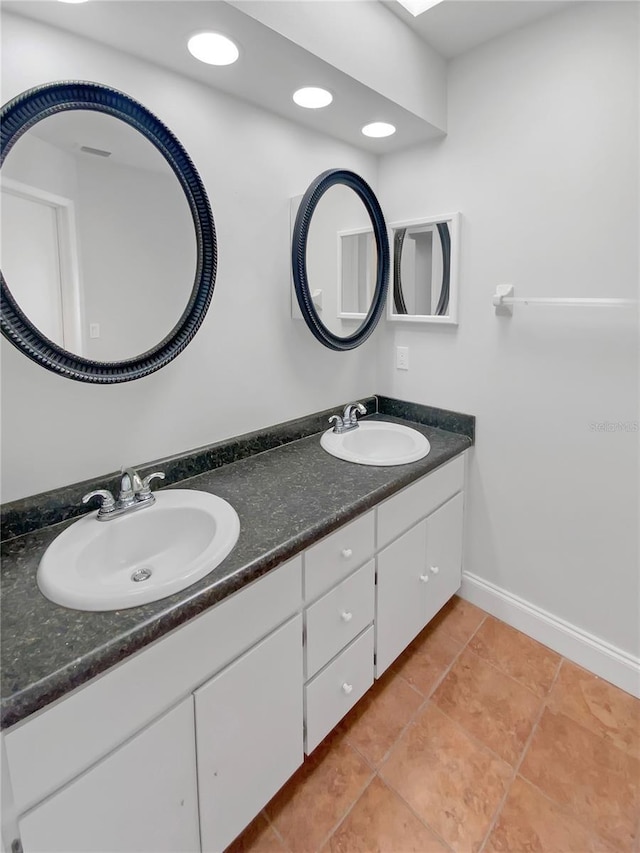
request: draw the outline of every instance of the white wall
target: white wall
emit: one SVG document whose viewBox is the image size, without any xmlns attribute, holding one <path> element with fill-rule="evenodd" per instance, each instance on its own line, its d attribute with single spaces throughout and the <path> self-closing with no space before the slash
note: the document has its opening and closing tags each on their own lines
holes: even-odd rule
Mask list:
<svg viewBox="0 0 640 853">
<path fill-rule="evenodd" d="M 83 79 L 104 83 L 126 92 L 144 104 L 172 128 L 193 159 L 210 196 L 219 240 L 218 276 L 212 304 L 201 329 L 186 350 L 166 368 L 140 381 L 101 388 L 68 380 L 43 370 L 2 339 L 2 462 L 3 500 L 7 501 L 116 469 L 122 464 L 135 464 L 275 423 L 375 391 L 375 340 L 350 353 L 333 353 L 314 340 L 303 323 L 290 320 L 289 197 L 301 194 L 316 175 L 332 166 L 353 169 L 375 187 L 377 175 L 375 157 L 313 133 L 188 80 L 99 45 L 7 14 L 3 22 L 2 102 L 32 86 L 61 79 Z"/>
<path fill-rule="evenodd" d="M 616 311 L 515 306 L 513 319 L 497 318 L 490 300 L 497 283 L 512 282 L 520 295 L 638 297 L 638 4 L 586 2 L 494 41 L 452 62 L 449 68 L 449 136 L 441 141 L 382 160 L 378 195 L 389 221 L 461 210 L 460 328 L 387 324 L 380 343 L 380 391 L 394 396 L 476 414 L 477 441 L 470 472 L 465 570 L 630 653 L 638 655 L 639 606 L 638 535 L 638 432 L 596 431 L 595 423 L 638 423 L 638 333 L 635 318 Z M 410 347 L 410 371 L 394 370 L 394 346 Z"/>
</svg>

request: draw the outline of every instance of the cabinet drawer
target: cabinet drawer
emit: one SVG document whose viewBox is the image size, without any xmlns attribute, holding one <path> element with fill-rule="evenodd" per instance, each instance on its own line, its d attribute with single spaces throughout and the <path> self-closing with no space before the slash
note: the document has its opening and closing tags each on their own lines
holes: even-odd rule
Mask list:
<svg viewBox="0 0 640 853">
<path fill-rule="evenodd" d="M 373 682 L 373 657 L 374 635 L 373 627 L 370 627 L 310 682 L 305 687 L 306 726 L 305 751 L 309 755 L 313 750 L 365 693 Z"/>
<path fill-rule="evenodd" d="M 381 549 L 398 536 L 431 513 L 456 493 L 462 490 L 464 481 L 464 455 L 452 460 L 382 503 L 376 510 L 378 514 L 377 548 Z"/>
<path fill-rule="evenodd" d="M 305 555 L 304 580 L 304 595 L 306 603 L 312 601 L 328 590 L 372 557 L 374 552 L 374 510 L 340 528 L 308 549 Z"/>
<path fill-rule="evenodd" d="M 461 585 L 462 543 L 463 539 L 463 493 L 459 493 L 442 506 L 426 520 L 427 530 L 426 568 L 429 581 L 426 585 L 426 621 L 430 620 L 453 595 Z"/>
<path fill-rule="evenodd" d="M 374 584 L 374 561 L 372 560 L 308 608 L 306 615 L 306 678 L 309 679 L 366 627 L 373 621 L 375 589 Z"/>
</svg>

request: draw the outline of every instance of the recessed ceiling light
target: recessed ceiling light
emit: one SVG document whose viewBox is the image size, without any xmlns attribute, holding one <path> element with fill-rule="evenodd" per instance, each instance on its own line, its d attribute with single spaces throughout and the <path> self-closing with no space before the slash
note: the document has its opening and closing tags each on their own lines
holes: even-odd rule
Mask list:
<svg viewBox="0 0 640 853">
<path fill-rule="evenodd" d="M 419 15 L 442 2 L 444 0 L 397 0 L 401 5 L 415 17 L 419 16 Z"/>
<path fill-rule="evenodd" d="M 392 135 L 396 132 L 396 127 L 390 123 L 382 122 L 374 122 L 364 126 L 362 129 L 362 133 L 366 136 L 380 138 Z"/>
<path fill-rule="evenodd" d="M 87 2 L 87 0 L 59 0 L 59 2 L 63 2 L 73 4 L 75 4 Z"/>
<path fill-rule="evenodd" d="M 318 87 L 304 87 L 294 92 L 293 97 L 294 102 L 299 106 L 310 109 L 316 109 L 325 107 L 333 101 L 333 97 L 331 93 L 325 89 Z"/>
<path fill-rule="evenodd" d="M 239 56 L 239 50 L 235 43 L 222 34 L 213 32 L 203 32 L 190 37 L 187 47 L 190 53 L 199 60 L 207 64 L 222 66 L 229 65 L 235 62 Z"/>
</svg>

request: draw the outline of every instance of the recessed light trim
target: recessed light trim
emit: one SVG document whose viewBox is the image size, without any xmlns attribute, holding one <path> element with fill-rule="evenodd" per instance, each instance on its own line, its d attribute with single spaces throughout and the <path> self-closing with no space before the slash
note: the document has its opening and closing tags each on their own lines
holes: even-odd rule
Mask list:
<svg viewBox="0 0 640 853">
<path fill-rule="evenodd" d="M 62 2 L 70 4 L 78 4 L 83 3 L 88 1 L 86 0 L 59 0 L 59 2 Z"/>
<path fill-rule="evenodd" d="M 303 87 L 295 91 L 292 97 L 294 102 L 299 106 L 308 109 L 317 109 L 324 108 L 333 102 L 333 95 L 326 89 L 319 87 L 308 86 L 310 87 Z"/>
<path fill-rule="evenodd" d="M 396 127 L 390 123 L 384 122 L 373 122 L 364 126 L 361 132 L 366 136 L 374 138 L 381 138 L 393 135 L 396 131 Z"/>
<path fill-rule="evenodd" d="M 213 32 L 202 32 L 194 35 L 188 40 L 187 47 L 190 53 L 198 60 L 209 65 L 224 66 L 232 64 L 239 58 L 239 50 L 236 44 L 229 38 L 221 33 Z"/>
<path fill-rule="evenodd" d="M 409 13 L 415 17 L 417 17 L 435 6 L 440 4 L 444 0 L 397 0 Z"/>
</svg>

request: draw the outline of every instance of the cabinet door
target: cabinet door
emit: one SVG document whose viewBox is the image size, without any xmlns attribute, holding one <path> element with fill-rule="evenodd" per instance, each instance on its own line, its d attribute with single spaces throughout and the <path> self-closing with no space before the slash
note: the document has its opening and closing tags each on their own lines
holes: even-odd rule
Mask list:
<svg viewBox="0 0 640 853">
<path fill-rule="evenodd" d="M 18 822 L 24 853 L 143 853 L 183 853 L 200 850 L 197 805 L 193 701 L 190 697 L 53 796 L 21 817 Z"/>
<path fill-rule="evenodd" d="M 197 755 L 202 850 L 206 853 L 219 853 L 244 829 L 303 761 L 302 616 L 296 616 L 233 663 L 195 693 Z"/>
<path fill-rule="evenodd" d="M 418 633 L 426 622 L 424 608 L 424 582 L 426 563 L 426 521 L 422 521 L 382 551 L 377 557 L 376 616 L 376 677 L 380 676 Z"/>
<path fill-rule="evenodd" d="M 425 622 L 429 621 L 454 594 L 461 585 L 462 543 L 463 539 L 463 493 L 459 493 L 427 518 L 427 543 L 426 576 L 430 579 L 426 586 L 426 607 Z"/>
</svg>

